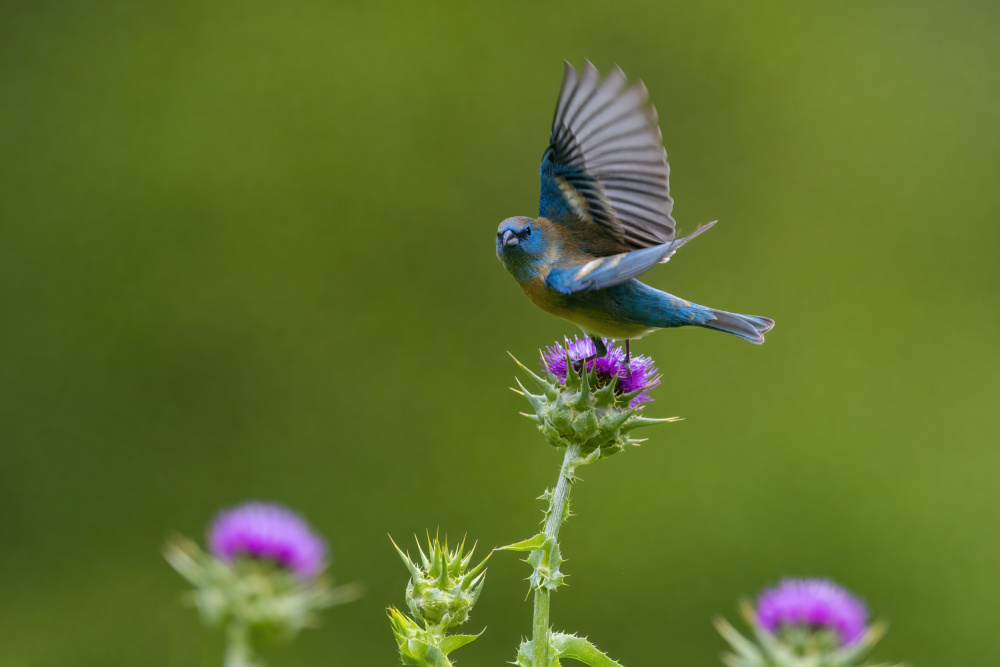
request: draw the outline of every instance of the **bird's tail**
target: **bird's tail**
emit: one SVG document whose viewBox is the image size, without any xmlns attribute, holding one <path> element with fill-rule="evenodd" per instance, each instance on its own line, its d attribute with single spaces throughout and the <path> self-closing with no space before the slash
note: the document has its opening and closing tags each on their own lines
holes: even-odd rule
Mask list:
<svg viewBox="0 0 1000 667">
<path fill-rule="evenodd" d="M 773 328 L 775 324 L 773 320 L 765 317 L 732 313 L 709 308 L 712 317 L 701 323 L 701 326 L 729 333 L 755 344 L 762 344 L 765 340 L 763 334 Z"/>
</svg>

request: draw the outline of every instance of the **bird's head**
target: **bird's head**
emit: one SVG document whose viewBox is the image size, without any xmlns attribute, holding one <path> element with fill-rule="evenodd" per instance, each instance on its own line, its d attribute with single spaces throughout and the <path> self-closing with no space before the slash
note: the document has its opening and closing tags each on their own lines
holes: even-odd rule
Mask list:
<svg viewBox="0 0 1000 667">
<path fill-rule="evenodd" d="M 543 226 L 541 220 L 537 220 L 524 216 L 519 216 L 506 219 L 499 225 L 496 240 L 496 246 L 497 256 L 509 271 L 516 274 L 516 268 L 522 267 L 543 256 L 547 247 L 546 230 Z"/>
</svg>

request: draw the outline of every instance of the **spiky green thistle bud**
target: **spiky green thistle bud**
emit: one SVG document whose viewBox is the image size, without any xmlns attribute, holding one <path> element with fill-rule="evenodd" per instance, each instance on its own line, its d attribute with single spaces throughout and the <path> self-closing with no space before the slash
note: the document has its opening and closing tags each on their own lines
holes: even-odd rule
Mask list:
<svg viewBox="0 0 1000 667">
<path fill-rule="evenodd" d="M 417 540 L 419 563 L 415 563 L 406 552 L 393 543 L 411 577 L 406 590 L 407 604 L 412 614 L 423 626 L 393 607 L 388 610 L 390 621 L 404 664 L 422 667 L 449 667 L 448 653 L 476 639 L 480 635 L 446 635 L 448 629 L 465 623 L 483 588 L 487 558 L 471 568 L 474 546 L 465 554 L 465 540 L 453 551 L 435 535 L 433 541 L 428 534 L 428 549 L 426 554 Z"/>
<path fill-rule="evenodd" d="M 439 628 L 442 632 L 450 628 L 465 623 L 481 592 L 484 583 L 486 558 L 476 566 L 470 569 L 475 547 L 464 553 L 465 545 L 464 539 L 454 551 L 449 550 L 447 541 L 441 542 L 437 536 L 432 540 L 428 534 L 428 553 L 425 554 L 418 541 L 417 545 L 421 564 L 416 563 L 393 542 L 396 549 L 411 575 L 406 591 L 407 604 L 412 614 L 429 628 Z"/>
<path fill-rule="evenodd" d="M 557 374 L 551 371 L 545 379 L 531 371 L 516 359 L 516 363 L 528 374 L 541 390 L 540 394 L 530 393 L 518 379 L 518 388 L 513 390 L 527 399 L 534 410 L 534 414 L 522 413 L 537 423 L 549 444 L 558 448 L 579 443 L 583 457 L 589 457 L 597 452 L 597 458 L 604 458 L 624 450 L 627 445 L 636 445 L 644 440 L 630 437 L 630 431 L 642 426 L 680 420 L 676 417 L 663 419 L 647 418 L 641 415 L 640 404 L 635 401 L 651 384 L 639 386 L 626 393 L 622 391 L 619 375 L 628 366 L 624 365 L 609 377 L 596 363 L 574 361 L 565 350 L 565 363 Z"/>
</svg>

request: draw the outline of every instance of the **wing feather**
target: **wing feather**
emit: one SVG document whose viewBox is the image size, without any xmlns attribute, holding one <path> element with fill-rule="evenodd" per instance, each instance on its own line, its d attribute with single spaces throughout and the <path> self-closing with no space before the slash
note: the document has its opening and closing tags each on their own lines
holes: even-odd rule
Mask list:
<svg viewBox="0 0 1000 667">
<path fill-rule="evenodd" d="M 690 235 L 662 244 L 651 244 L 636 250 L 600 257 L 585 262 L 581 261 L 566 264 L 553 268 L 546 277 L 546 285 L 563 294 L 571 294 L 609 287 L 623 283 L 642 274 L 656 264 L 668 261 L 679 248 L 713 226 L 715 221 L 699 227 Z"/>
<path fill-rule="evenodd" d="M 539 214 L 557 222 L 567 215 L 573 215 L 600 226 L 622 245 L 622 252 L 671 242 L 675 237 L 675 224 L 671 214 L 673 201 L 669 193 L 669 169 L 655 110 L 648 102 L 648 92 L 641 82 L 629 87 L 625 74 L 617 67 L 602 80 L 595 66 L 587 60 L 580 74 L 567 62 L 548 145 L 541 166 L 542 192 Z M 587 204 L 579 206 L 579 197 Z"/>
</svg>

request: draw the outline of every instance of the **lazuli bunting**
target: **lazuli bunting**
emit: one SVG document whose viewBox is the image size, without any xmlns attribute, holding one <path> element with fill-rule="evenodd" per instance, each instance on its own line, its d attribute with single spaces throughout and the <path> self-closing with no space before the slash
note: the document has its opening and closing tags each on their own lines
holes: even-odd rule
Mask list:
<svg viewBox="0 0 1000 667">
<path fill-rule="evenodd" d="M 774 326 L 774 321 L 764 317 L 731 313 L 698 305 L 641 283 L 635 278 L 656 264 L 668 261 L 678 248 L 716 223 L 705 224 L 686 237 L 676 238 L 668 181 L 669 169 L 655 111 L 641 82 L 628 88 L 625 75 L 617 66 L 602 82 L 596 68 L 588 61 L 581 75 L 567 62 L 548 147 L 542 158 L 539 218 L 520 216 L 505 219 L 497 229 L 496 255 L 535 305 L 578 325 L 593 339 L 599 355 L 604 353 L 603 337 L 629 341 L 658 329 L 692 325 L 728 332 L 755 344 L 764 343 L 764 334 Z"/>
</svg>

